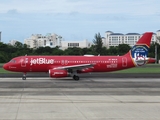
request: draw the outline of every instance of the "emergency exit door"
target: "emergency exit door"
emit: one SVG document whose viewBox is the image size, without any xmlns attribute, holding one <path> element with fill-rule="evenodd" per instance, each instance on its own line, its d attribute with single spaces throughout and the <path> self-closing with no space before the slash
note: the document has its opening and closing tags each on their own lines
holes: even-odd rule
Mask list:
<svg viewBox="0 0 160 120">
<path fill-rule="evenodd" d="M 122 59 L 122 67 L 127 67 L 127 59 L 128 58 L 124 57 Z"/>
</svg>

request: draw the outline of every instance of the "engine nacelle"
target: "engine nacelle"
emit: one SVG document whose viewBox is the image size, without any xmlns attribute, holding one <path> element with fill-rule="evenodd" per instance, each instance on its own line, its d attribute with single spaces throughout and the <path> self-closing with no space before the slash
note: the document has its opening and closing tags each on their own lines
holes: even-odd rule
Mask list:
<svg viewBox="0 0 160 120">
<path fill-rule="evenodd" d="M 56 70 L 50 69 L 49 72 L 49 76 L 53 78 L 55 78 L 68 77 L 69 76 L 68 72 L 65 70 Z"/>
</svg>

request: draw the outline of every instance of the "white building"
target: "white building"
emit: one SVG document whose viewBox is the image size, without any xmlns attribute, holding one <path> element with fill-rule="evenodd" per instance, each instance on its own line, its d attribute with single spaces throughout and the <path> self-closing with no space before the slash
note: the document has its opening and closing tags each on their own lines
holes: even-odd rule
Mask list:
<svg viewBox="0 0 160 120">
<path fill-rule="evenodd" d="M 24 44 L 28 44 L 26 45 L 30 48 L 47 47 L 46 46 L 52 47 L 61 46 L 62 37 L 57 35 L 58 34 L 54 34 L 48 33 L 48 34 L 44 36 L 41 34 L 32 34 L 30 38 L 24 40 Z"/>
<path fill-rule="evenodd" d="M 61 49 L 64 49 L 62 50 L 69 48 L 70 47 L 74 47 L 87 48 L 91 47 L 92 43 L 90 42 L 87 41 L 89 40 L 86 40 L 82 41 L 64 41 L 60 42 L 62 43 Z"/>
<path fill-rule="evenodd" d="M 156 33 L 158 38 L 159 36 L 160 38 L 160 31 L 159 29 Z"/>
<path fill-rule="evenodd" d="M 111 46 L 118 46 L 120 44 L 127 44 L 131 46 L 131 47 L 134 46 L 139 39 L 143 34 L 135 33 L 129 33 L 125 34 L 119 33 L 114 33 L 111 31 L 107 31 L 105 34 L 105 38 L 102 38 L 103 44 L 105 47 L 109 48 Z M 156 40 L 157 35 L 160 35 L 160 31 L 157 31 L 157 34 L 154 33 L 152 36 L 152 42 L 155 42 Z"/>
<path fill-rule="evenodd" d="M 10 45 L 14 46 L 16 42 L 20 42 L 17 40 L 10 40 L 9 43 Z"/>
</svg>

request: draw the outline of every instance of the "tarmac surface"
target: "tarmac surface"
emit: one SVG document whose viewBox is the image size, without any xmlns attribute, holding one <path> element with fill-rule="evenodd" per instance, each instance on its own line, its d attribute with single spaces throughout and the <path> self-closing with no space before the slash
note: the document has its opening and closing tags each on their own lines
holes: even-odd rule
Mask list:
<svg viewBox="0 0 160 120">
<path fill-rule="evenodd" d="M 77 74 L 81 77 L 79 78 L 94 78 L 92 77 L 97 78 L 160 78 L 160 74 L 158 73 L 130 73 L 132 74 L 124 73 L 116 73 L 106 72 L 102 73 L 94 72 L 95 73 L 91 72 L 93 73 Z M 0 78 L 9 78 L 7 77 L 13 78 L 17 78 L 17 77 L 19 78 L 23 76 L 23 73 L 0 73 Z M 46 73 L 38 73 L 30 72 L 32 73 L 27 73 L 27 77 L 44 77 L 48 78 L 49 77 L 49 73 L 48 72 Z"/>
<path fill-rule="evenodd" d="M 102 77 L 83 76 L 79 81 L 75 81 L 71 78 L 54 79 L 46 77 L 29 77 L 24 81 L 20 78 L 13 77 L 15 78 L 0 77 L 0 120 L 64 120 L 160 120 L 160 79 L 158 78 L 106 78 L 102 76 Z"/>
</svg>

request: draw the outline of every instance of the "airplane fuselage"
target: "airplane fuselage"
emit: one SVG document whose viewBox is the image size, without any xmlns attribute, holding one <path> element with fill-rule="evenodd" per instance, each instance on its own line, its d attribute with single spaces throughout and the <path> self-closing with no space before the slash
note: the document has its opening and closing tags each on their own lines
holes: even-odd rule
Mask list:
<svg viewBox="0 0 160 120">
<path fill-rule="evenodd" d="M 59 56 L 19 56 L 21 57 L 16 57 L 15 61 L 13 59 L 13 62 L 11 61 L 8 63 L 8 68 L 10 71 L 23 72 L 48 72 L 50 68 L 51 69 L 57 68 L 59 67 L 70 66 L 88 64 L 93 64 L 93 66 L 91 68 L 90 66 L 91 72 L 106 72 L 118 70 L 134 67 L 136 65 L 134 65 L 132 60 L 130 57 L 122 56 L 61 56 L 63 57 Z M 14 65 L 13 63 L 14 61 L 15 63 Z M 9 63 L 10 63 L 12 64 L 9 65 Z"/>
</svg>

